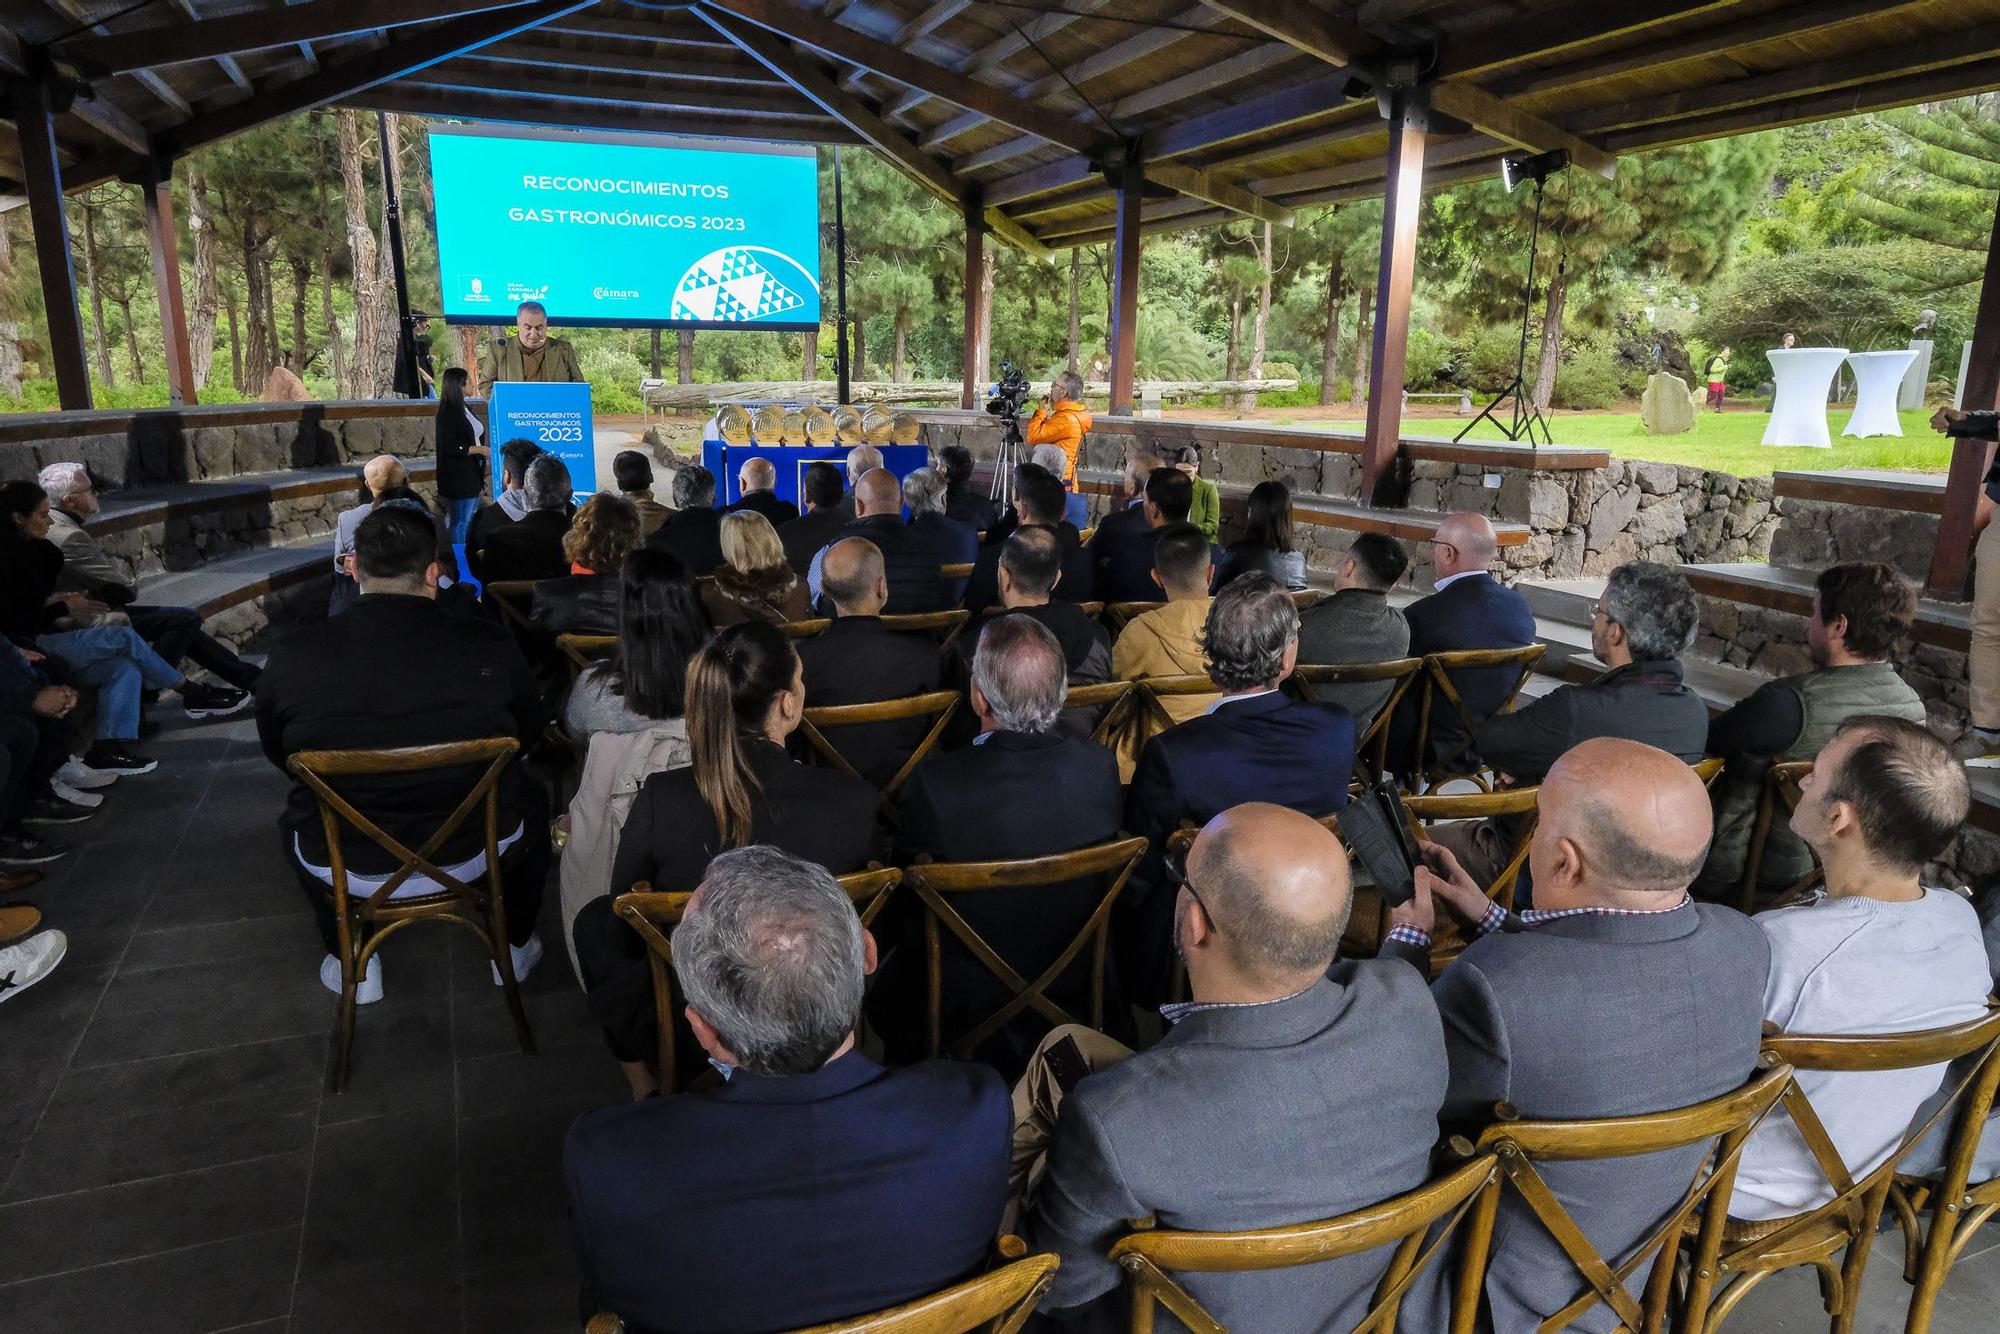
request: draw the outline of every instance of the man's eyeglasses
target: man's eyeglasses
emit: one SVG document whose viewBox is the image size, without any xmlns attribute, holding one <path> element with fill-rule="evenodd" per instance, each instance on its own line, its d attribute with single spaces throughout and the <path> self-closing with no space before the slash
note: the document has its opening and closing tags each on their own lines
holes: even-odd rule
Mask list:
<svg viewBox="0 0 2000 1334">
<path fill-rule="evenodd" d="M 1187 865 L 1191 851 L 1191 846 L 1186 850 L 1169 849 L 1164 855 L 1163 864 L 1171 883 L 1175 884 L 1178 889 L 1185 889 L 1201 909 L 1208 921 L 1210 930 L 1219 933 L 1219 924 L 1199 892 L 1192 884 L 1188 876 Z"/>
</svg>

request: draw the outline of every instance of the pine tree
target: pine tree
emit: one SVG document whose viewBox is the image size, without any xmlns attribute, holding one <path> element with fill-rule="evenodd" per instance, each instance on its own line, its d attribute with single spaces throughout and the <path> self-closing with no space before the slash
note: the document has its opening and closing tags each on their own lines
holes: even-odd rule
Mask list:
<svg viewBox="0 0 2000 1334">
<path fill-rule="evenodd" d="M 1885 112 L 1869 119 L 1888 132 L 1887 152 L 1875 161 L 1858 166 L 1834 182 L 1831 205 L 1876 234 L 1869 239 L 1899 239 L 1920 242 L 1952 253 L 1925 256 L 1909 276 L 1923 283 L 1942 282 L 1941 290 L 1979 283 L 1994 223 L 1994 194 L 2000 190 L 2000 122 L 1980 99 L 1963 99 L 1926 109 L 1912 108 Z"/>
</svg>

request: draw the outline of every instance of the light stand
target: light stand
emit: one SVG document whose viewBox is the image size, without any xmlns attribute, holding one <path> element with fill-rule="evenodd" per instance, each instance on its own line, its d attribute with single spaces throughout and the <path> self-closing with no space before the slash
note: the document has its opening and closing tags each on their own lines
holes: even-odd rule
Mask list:
<svg viewBox="0 0 2000 1334">
<path fill-rule="evenodd" d="M 385 221 L 391 253 L 399 332 L 395 357 L 395 386 L 407 390 L 407 397 L 417 399 L 425 397 L 418 370 L 414 321 L 411 313 L 401 225 L 396 153 L 390 137 L 385 114 L 377 112 L 383 183 Z"/>
<path fill-rule="evenodd" d="M 840 149 L 835 145 L 834 152 L 836 275 L 837 300 L 836 321 L 836 352 L 837 404 L 851 404 L 851 370 L 849 358 L 849 318 L 847 304 L 847 252 L 844 222 L 844 200 Z"/>
<path fill-rule="evenodd" d="M 1525 358 L 1534 298 L 1540 221 L 1546 177 L 1568 165 L 1567 151 L 1559 149 L 1526 158 L 1502 159 L 1502 179 L 1509 194 L 1521 180 L 1533 180 L 1536 190 L 1532 222 L 1528 273 L 1522 299 L 1523 311 L 1517 354 L 1517 369 L 1509 384 L 1457 433 L 1453 443 L 1463 440 L 1482 420 L 1489 421 L 1509 441 L 1520 441 L 1525 434 L 1532 448 L 1536 445 L 1535 428 L 1539 425 L 1542 444 L 1554 443 L 1546 417 L 1525 390 Z M 1503 422 L 1493 412 L 1498 403 L 1512 396 L 1513 404 L 1510 420 Z"/>
</svg>

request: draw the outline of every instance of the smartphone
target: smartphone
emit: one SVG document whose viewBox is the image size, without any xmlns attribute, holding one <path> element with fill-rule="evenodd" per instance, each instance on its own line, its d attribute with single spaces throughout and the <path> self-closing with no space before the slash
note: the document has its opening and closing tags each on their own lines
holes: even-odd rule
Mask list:
<svg viewBox="0 0 2000 1334">
<path fill-rule="evenodd" d="M 1374 784 L 1373 792 L 1383 807 L 1383 815 L 1393 832 L 1403 860 L 1409 868 L 1413 879 L 1414 870 L 1425 863 L 1412 833 L 1412 827 L 1399 789 L 1391 782 L 1384 780 Z"/>
<path fill-rule="evenodd" d="M 1091 1072 L 1073 1037 L 1066 1036 L 1047 1050 L 1044 1054 L 1044 1060 L 1058 1087 L 1066 1094 Z"/>
</svg>

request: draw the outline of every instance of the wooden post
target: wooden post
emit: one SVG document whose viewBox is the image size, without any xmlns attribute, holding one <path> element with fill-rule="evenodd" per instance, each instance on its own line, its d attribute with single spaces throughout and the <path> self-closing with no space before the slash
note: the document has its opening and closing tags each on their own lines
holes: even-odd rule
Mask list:
<svg viewBox="0 0 2000 1334">
<path fill-rule="evenodd" d="M 1113 260 L 1113 282 L 1111 300 L 1109 411 L 1111 415 L 1130 415 L 1133 409 L 1143 190 L 1143 168 L 1137 161 L 1128 162 L 1119 173 Z"/>
<path fill-rule="evenodd" d="M 965 227 L 964 256 L 964 277 L 963 376 L 960 408 L 970 410 L 979 404 L 983 378 L 981 331 L 985 325 L 986 295 L 983 282 L 986 227 L 980 192 L 975 188 L 968 192 L 962 203 Z"/>
<path fill-rule="evenodd" d="M 178 255 L 178 242 L 172 200 L 171 165 L 161 164 L 150 177 L 139 182 L 143 202 L 147 240 L 161 316 L 164 352 L 170 400 L 175 407 L 198 403 L 187 332 Z"/>
<path fill-rule="evenodd" d="M 24 81 L 14 88 L 14 109 L 29 210 L 46 313 L 49 351 L 62 410 L 89 410 L 93 405 L 64 210 L 61 170 L 53 130 L 54 115 L 46 86 Z"/>
<path fill-rule="evenodd" d="M 1374 506 L 1383 480 L 1400 450 L 1402 401 L 1415 256 L 1416 227 L 1421 201 L 1428 112 L 1418 96 L 1408 90 L 1396 90 L 1390 95 L 1388 165 L 1378 275 L 1360 495 L 1363 504 Z"/>
<path fill-rule="evenodd" d="M 1937 541 L 1925 590 L 1932 596 L 1954 600 L 1965 599 L 1979 499 L 1995 446 L 1990 440 L 1955 440 Z M 2000 406 L 2000 208 L 1996 214 L 1976 316 L 1961 403 L 1966 411 L 1990 410 Z"/>
</svg>

